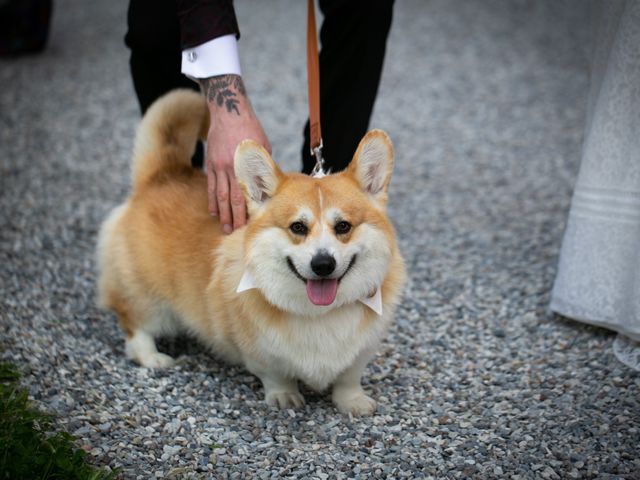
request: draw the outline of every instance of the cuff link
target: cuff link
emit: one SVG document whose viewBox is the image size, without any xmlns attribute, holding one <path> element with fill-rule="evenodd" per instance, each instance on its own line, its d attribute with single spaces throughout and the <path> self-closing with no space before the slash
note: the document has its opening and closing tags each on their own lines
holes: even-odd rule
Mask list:
<svg viewBox="0 0 640 480">
<path fill-rule="evenodd" d="M 194 62 L 197 60 L 197 53 L 193 50 L 192 50 L 188 52 L 187 57 L 188 61 L 193 63 Z"/>
</svg>

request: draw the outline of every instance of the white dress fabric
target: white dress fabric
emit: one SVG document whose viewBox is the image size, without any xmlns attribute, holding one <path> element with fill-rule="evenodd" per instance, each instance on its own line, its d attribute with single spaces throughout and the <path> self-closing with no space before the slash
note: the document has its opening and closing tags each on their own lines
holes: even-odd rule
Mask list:
<svg viewBox="0 0 640 480">
<path fill-rule="evenodd" d="M 581 164 L 573 196 L 559 261 L 558 271 L 551 298 L 551 309 L 564 316 L 617 331 L 619 336 L 614 343 L 614 351 L 620 360 L 633 368 L 640 369 L 640 1 L 601 1 L 594 6 L 595 35 L 588 109 Z"/>
</svg>

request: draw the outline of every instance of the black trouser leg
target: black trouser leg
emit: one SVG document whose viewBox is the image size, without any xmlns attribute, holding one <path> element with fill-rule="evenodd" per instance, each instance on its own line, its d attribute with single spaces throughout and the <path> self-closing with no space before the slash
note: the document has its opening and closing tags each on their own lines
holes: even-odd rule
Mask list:
<svg viewBox="0 0 640 480">
<path fill-rule="evenodd" d="M 130 60 L 130 66 L 134 87 L 138 100 L 142 114 L 144 114 L 150 105 L 158 98 L 171 90 L 178 88 L 189 88 L 198 91 L 200 90 L 197 84 L 180 73 L 180 62 L 175 63 L 160 55 L 155 55 L 132 50 Z"/>
<path fill-rule="evenodd" d="M 381 76 L 387 38 L 392 20 L 393 0 L 319 0 L 324 19 L 320 33 L 321 48 L 320 57 L 320 92 L 321 126 L 324 146 L 323 153 L 326 168 L 335 172 L 344 169 L 350 162 L 359 142 L 367 130 Z M 307 121 L 304 133 L 305 139 L 302 151 L 303 171 L 310 174 L 315 162 L 310 153 L 309 126 Z"/>
<path fill-rule="evenodd" d="M 130 0 L 128 12 L 128 30 L 124 41 L 131 51 L 130 65 L 134 88 L 137 96 L 141 111 L 144 114 L 150 105 L 158 98 L 171 90 L 178 88 L 188 88 L 199 91 L 198 85 L 181 73 L 180 31 L 175 0 Z M 194 166 L 201 167 L 203 162 L 203 147 L 199 141 L 192 162 Z"/>
</svg>

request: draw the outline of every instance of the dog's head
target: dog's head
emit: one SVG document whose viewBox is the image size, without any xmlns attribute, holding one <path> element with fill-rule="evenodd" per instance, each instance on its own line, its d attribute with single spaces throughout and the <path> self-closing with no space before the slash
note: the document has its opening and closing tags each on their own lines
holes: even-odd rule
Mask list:
<svg viewBox="0 0 640 480">
<path fill-rule="evenodd" d="M 311 177 L 297 173 L 283 174 L 265 149 L 248 139 L 239 145 L 235 154 L 235 174 L 244 192 L 250 217 L 245 236 L 246 262 L 253 275 L 255 283 L 270 303 L 283 310 L 304 315 L 317 315 L 320 308 L 329 309 L 355 302 L 375 292 L 385 279 L 395 247 L 393 228 L 385 213 L 387 193 L 393 166 L 393 148 L 389 138 L 383 131 L 373 130 L 364 137 L 346 171 L 321 177 Z"/>
</svg>

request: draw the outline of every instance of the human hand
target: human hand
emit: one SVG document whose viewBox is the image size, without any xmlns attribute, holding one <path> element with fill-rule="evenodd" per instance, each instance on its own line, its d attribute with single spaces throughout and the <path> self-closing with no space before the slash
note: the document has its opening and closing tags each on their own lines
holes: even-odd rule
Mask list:
<svg viewBox="0 0 640 480">
<path fill-rule="evenodd" d="M 246 206 L 243 194 L 235 177 L 234 168 L 234 154 L 236 147 L 242 140 L 249 139 L 255 140 L 271 153 L 271 146 L 262 127 L 253 110 L 240 76 L 233 74 L 212 77 L 200 80 L 203 91 L 207 99 L 210 113 L 210 125 L 207 141 L 206 166 L 208 189 L 209 213 L 213 216 L 219 216 L 223 231 L 228 234 L 246 223 Z"/>
</svg>

